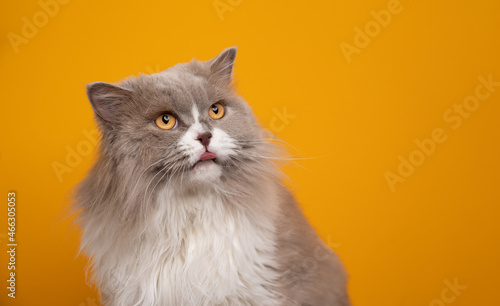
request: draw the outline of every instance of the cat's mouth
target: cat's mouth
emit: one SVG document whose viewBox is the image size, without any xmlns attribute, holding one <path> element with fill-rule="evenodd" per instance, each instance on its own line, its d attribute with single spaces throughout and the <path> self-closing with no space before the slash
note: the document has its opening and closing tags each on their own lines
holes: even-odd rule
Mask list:
<svg viewBox="0 0 500 306">
<path fill-rule="evenodd" d="M 216 154 L 212 152 L 206 151 L 201 155 L 199 160 L 193 165 L 193 169 L 194 168 L 197 166 L 202 164 L 215 163 L 216 159 Z"/>
</svg>

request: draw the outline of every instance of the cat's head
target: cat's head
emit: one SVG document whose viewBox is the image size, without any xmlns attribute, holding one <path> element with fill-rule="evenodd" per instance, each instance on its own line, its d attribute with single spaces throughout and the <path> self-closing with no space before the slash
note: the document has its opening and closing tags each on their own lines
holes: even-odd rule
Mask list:
<svg viewBox="0 0 500 306">
<path fill-rule="evenodd" d="M 246 102 L 234 92 L 232 76 L 236 47 L 225 50 L 213 59 L 204 62 L 195 60 L 184 64 L 179 64 L 159 73 L 130 78 L 116 84 L 98 82 L 88 85 L 87 92 L 101 130 L 101 158 L 113 159 L 115 164 L 126 163 L 137 172 L 154 175 L 158 181 L 163 178 L 180 177 L 196 183 L 210 183 L 227 176 L 237 177 L 239 171 L 251 171 L 252 162 L 258 163 L 263 151 L 263 132 Z"/>
</svg>

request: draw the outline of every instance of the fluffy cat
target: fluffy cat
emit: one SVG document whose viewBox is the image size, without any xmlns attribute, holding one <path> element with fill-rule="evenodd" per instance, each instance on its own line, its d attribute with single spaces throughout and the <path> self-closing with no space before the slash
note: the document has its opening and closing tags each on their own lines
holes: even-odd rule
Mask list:
<svg viewBox="0 0 500 306">
<path fill-rule="evenodd" d="M 232 84 L 232 73 L 236 50 L 234 46 L 225 50 L 215 58 L 204 62 L 195 60 L 177 65 L 159 73 L 129 78 L 116 84 L 98 82 L 88 85 L 87 91 L 101 134 L 98 156 L 88 175 L 76 189 L 74 203 L 82 235 L 81 248 L 90 258 L 90 273 L 101 294 L 101 303 L 110 305 L 349 305 L 346 287 L 346 274 L 340 260 L 318 237 L 303 215 L 290 191 L 282 183 L 282 176 L 276 162 L 280 155 L 269 134 L 260 126 L 246 102 L 236 94 Z"/>
</svg>

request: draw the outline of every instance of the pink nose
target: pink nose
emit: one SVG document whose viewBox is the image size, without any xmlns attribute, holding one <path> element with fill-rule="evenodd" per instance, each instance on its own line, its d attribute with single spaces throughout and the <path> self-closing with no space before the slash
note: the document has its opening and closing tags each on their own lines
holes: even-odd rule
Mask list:
<svg viewBox="0 0 500 306">
<path fill-rule="evenodd" d="M 210 138 L 211 140 L 212 134 L 210 132 L 206 132 L 206 133 L 199 134 L 196 139 L 197 140 L 205 147 L 209 147 L 208 146 L 210 142 Z"/>
</svg>

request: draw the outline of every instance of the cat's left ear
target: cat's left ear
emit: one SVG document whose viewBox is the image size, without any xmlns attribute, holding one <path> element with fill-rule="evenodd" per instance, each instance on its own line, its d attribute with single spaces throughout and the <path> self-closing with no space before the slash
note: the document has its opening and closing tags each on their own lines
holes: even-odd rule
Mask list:
<svg viewBox="0 0 500 306">
<path fill-rule="evenodd" d="M 210 65 L 211 78 L 213 78 L 219 82 L 221 82 L 225 85 L 229 86 L 232 81 L 232 76 L 233 68 L 237 50 L 236 46 L 225 49 L 218 56 L 208 61 L 209 67 Z"/>
</svg>

